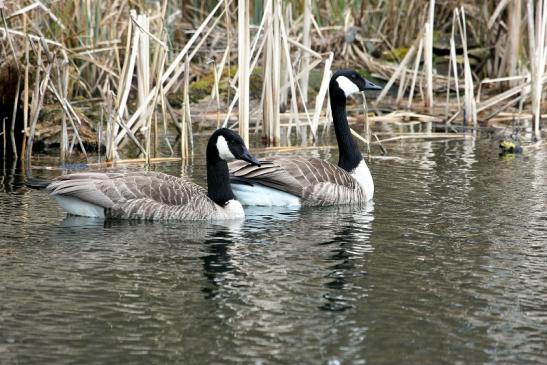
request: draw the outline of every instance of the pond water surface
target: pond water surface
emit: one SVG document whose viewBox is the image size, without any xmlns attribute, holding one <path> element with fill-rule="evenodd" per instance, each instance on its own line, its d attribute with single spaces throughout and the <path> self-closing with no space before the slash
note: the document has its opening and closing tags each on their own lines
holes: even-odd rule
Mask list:
<svg viewBox="0 0 547 365">
<path fill-rule="evenodd" d="M 246 221 L 227 224 L 191 223 L 107 222 L 84 218 L 66 217 L 45 193 L 26 189 L 21 174 L 6 167 L 0 177 L 0 357 L 0 364 L 98 364 L 115 363 L 148 364 L 340 364 L 547 363 L 547 149 L 538 149 L 514 158 L 498 158 L 495 140 L 461 140 L 388 145 L 391 158 L 375 159 L 370 167 L 377 187 L 373 205 L 366 207 L 337 207 L 294 210 L 248 208 Z M 204 185 L 204 159 L 196 157 L 193 164 L 181 170 L 197 182 Z M 336 161 L 336 151 L 323 148 L 304 152 Z M 155 170 L 181 175 L 180 166 L 175 164 L 154 166 Z M 52 177 L 61 171 L 35 170 L 35 175 Z"/>
</svg>

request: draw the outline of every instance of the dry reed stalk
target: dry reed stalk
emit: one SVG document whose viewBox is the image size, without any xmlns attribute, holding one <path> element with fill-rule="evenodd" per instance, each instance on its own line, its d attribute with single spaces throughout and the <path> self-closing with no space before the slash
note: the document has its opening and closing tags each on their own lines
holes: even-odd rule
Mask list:
<svg viewBox="0 0 547 365">
<path fill-rule="evenodd" d="M 481 121 L 488 121 L 496 116 L 501 112 L 511 106 L 521 101 L 524 97 L 524 95 L 519 95 L 519 96 L 513 99 L 501 106 L 496 108 L 496 110 L 495 110 L 488 115 L 484 117 L 481 118 Z"/>
<path fill-rule="evenodd" d="M 364 143 L 368 145 L 369 143 L 369 141 L 358 133 L 352 128 L 350 128 L 351 134 L 355 137 L 360 140 Z"/>
<path fill-rule="evenodd" d="M 156 103 L 160 90 L 164 90 L 162 86 L 158 86 L 162 78 L 165 59 L 165 53 L 167 49 L 164 42 L 155 37 L 153 38 L 159 46 L 154 57 L 156 68 L 161 67 L 156 70 L 156 86 L 150 90 L 149 39 L 148 35 L 149 31 L 148 18 L 144 16 L 137 16 L 135 21 L 135 15 L 133 12 L 131 15 L 136 28 L 132 44 L 133 49 L 129 62 L 129 66 L 124 76 L 125 87 L 122 99 L 122 107 L 126 105 L 127 99 L 131 86 L 131 77 L 133 73 L 134 64 L 133 60 L 137 60 L 137 68 L 139 100 L 140 109 L 142 113 L 135 113 L 126 124 L 127 128 L 123 128 L 116 136 L 115 142 L 116 148 L 124 141 L 124 138 L 128 132 L 134 133 L 140 128 L 145 132 L 146 140 L 146 147 L 150 146 L 149 140 L 151 127 L 151 121 L 154 114 Z M 121 109 L 117 116 L 122 117 L 123 112 Z M 149 149 L 146 149 L 144 154 L 149 155 Z M 131 140 L 135 141 L 135 137 L 130 137 Z"/>
<path fill-rule="evenodd" d="M 441 139 L 449 140 L 456 139 L 461 139 L 466 138 L 466 134 L 446 133 L 430 133 L 426 134 L 420 133 L 409 133 L 411 134 L 404 135 L 383 139 L 378 141 L 378 143 L 382 143 L 398 141 L 409 139 L 425 139 L 423 140 Z M 374 143 L 376 142 L 371 142 Z"/>
<path fill-rule="evenodd" d="M 65 51 L 62 51 L 63 57 L 63 67 L 61 73 L 60 89 L 62 90 L 62 95 L 65 100 L 68 100 L 69 96 L 68 94 L 69 78 L 69 64 L 68 57 Z M 63 113 L 61 124 L 61 145 L 60 151 L 62 160 L 66 159 L 68 151 L 68 132 L 67 128 L 66 115 Z M 100 145 L 99 150 L 100 152 Z"/>
<path fill-rule="evenodd" d="M 522 0 L 514 0 L 510 2 L 508 14 L 509 18 L 508 27 L 509 41 L 506 50 L 504 60 L 508 59 L 506 70 L 506 74 L 511 76 L 517 74 L 517 69 L 521 44 L 522 30 Z M 516 83 L 512 82 L 510 86 L 516 86 Z"/>
<path fill-rule="evenodd" d="M 264 29 L 265 24 L 269 13 L 265 11 L 262 17 L 260 24 L 257 29 L 253 29 L 253 32 L 255 32 L 255 35 L 251 43 L 249 55 L 249 59 L 252 60 L 250 63 L 252 65 L 257 63 L 260 53 L 264 44 L 265 37 L 259 37 Z M 235 88 L 237 83 L 236 82 L 239 78 L 239 70 L 236 70 L 235 75 L 231 78 L 230 84 Z M 265 6 L 265 9 L 268 9 L 269 3 L 274 0 L 268 0 Z M 257 48 L 260 38 L 262 38 L 261 44 L 257 51 Z M 254 66 L 250 66 L 250 73 L 252 73 Z"/>
<path fill-rule="evenodd" d="M 185 77 L 184 79 L 185 87 L 187 91 L 184 95 L 185 95 L 185 104 L 187 107 L 185 108 L 186 118 L 186 128 L 188 140 L 190 155 L 193 155 L 194 143 L 193 139 L 192 122 L 190 107 L 189 89 L 190 89 L 189 85 L 190 75 L 190 60 L 188 57 L 185 62 Z"/>
<path fill-rule="evenodd" d="M 12 37 L 10 33 L 8 32 L 8 28 L 3 9 L 4 8 L 0 7 L 0 16 L 2 20 L 4 27 L 5 33 L 9 43 L 11 52 L 12 52 L 13 58 L 17 68 L 19 74 L 21 72 L 21 68 L 20 64 Z M 4 148 L 6 146 L 5 142 L 4 144 Z"/>
<path fill-rule="evenodd" d="M 519 54 L 521 31 L 521 0 L 502 0 L 497 5 L 494 11 L 490 17 L 487 24 L 487 28 L 492 31 L 496 31 L 493 26 L 499 24 L 495 22 L 501 17 L 504 10 L 508 7 L 507 16 L 507 38 L 503 45 L 499 41 L 496 47 L 496 60 L 495 65 L 500 65 L 497 69 L 497 76 L 499 77 L 503 75 L 515 75 Z"/>
<path fill-rule="evenodd" d="M 270 139 L 273 139 L 273 143 L 279 143 L 281 138 L 280 119 L 280 112 L 282 101 L 281 84 L 282 70 L 281 72 L 282 65 L 280 27 L 279 17 L 275 15 L 279 12 L 277 9 L 280 5 L 278 1 L 272 1 L 272 13 L 273 23 L 271 40 L 272 38 L 272 81 L 271 88 L 273 115 L 271 130 L 272 131 Z"/>
<path fill-rule="evenodd" d="M 402 72 L 401 79 L 400 77 L 399 87 L 397 93 L 396 101 L 396 105 L 399 106 L 402 98 L 404 97 L 404 93 L 406 89 L 407 79 L 407 69 L 405 68 Z"/>
<path fill-rule="evenodd" d="M 144 104 L 150 92 L 150 56 L 149 52 L 150 48 L 149 35 L 148 37 L 149 21 L 148 16 L 140 13 L 133 21 L 136 26 L 136 33 L 138 33 L 137 60 L 136 59 L 137 73 L 137 93 L 139 105 Z M 134 130 L 140 127 L 142 132 L 145 134 L 146 158 L 149 158 L 150 154 L 150 144 L 151 114 L 154 111 L 148 110 L 142 114 L 134 129 L 132 125 L 127 125 Z"/>
<path fill-rule="evenodd" d="M 31 102 L 29 108 L 30 112 L 29 119 L 30 124 L 29 127 L 29 131 L 27 131 L 28 146 L 27 146 L 25 155 L 24 159 L 30 163 L 30 156 L 32 152 L 32 146 L 34 138 L 34 133 L 30 131 L 32 131 L 33 122 L 36 115 L 36 120 L 37 120 L 40 108 L 38 104 L 40 97 L 41 71 L 41 67 L 36 67 L 36 71 L 34 79 L 34 87 L 32 91 L 32 95 Z M 37 59 L 37 64 L 40 65 L 42 61 L 42 55 L 41 46 L 38 42 Z"/>
<path fill-rule="evenodd" d="M 17 147 L 15 139 L 16 117 L 17 113 L 20 94 L 20 88 L 22 80 L 21 74 L 19 72 L 16 88 L 15 98 L 13 107 L 12 111 L 12 115 L 10 133 L 10 138 L 13 152 L 13 156 L 16 161 L 18 157 Z M 6 149 L 6 143 L 4 140 L 4 149 Z M 6 154 L 4 150 L 4 158 Z"/>
<path fill-rule="evenodd" d="M 117 147 L 123 137 L 122 135 L 118 140 L 120 123 L 122 120 L 127 107 L 127 102 L 131 88 L 132 82 L 132 77 L 134 70 L 137 57 L 137 47 L 139 40 L 139 32 L 133 30 L 133 22 L 129 22 L 125 51 L 125 57 L 121 74 L 117 88 L 118 91 L 114 108 L 116 114 L 114 119 L 116 123 L 113 126 L 112 132 L 115 138 L 110 138 L 107 144 L 107 151 L 106 158 L 111 161 L 117 158 Z M 133 9 L 130 14 L 130 18 L 136 17 L 136 13 Z"/>
<path fill-rule="evenodd" d="M 56 88 L 54 84 L 49 82 L 44 86 L 51 91 L 57 99 L 71 122 L 73 130 L 73 143 L 78 142 L 83 153 L 87 158 L 87 154 L 81 138 L 78 132 L 74 119 L 78 122 L 78 126 L 82 124 L 79 117 L 68 100 L 62 95 L 63 85 L 59 82 L 59 89 Z M 43 51 L 47 58 L 48 62 L 48 73 L 50 73 L 53 65 L 57 63 L 49 49 L 48 43 L 41 37 L 39 45 L 41 45 L 39 52 Z M 46 69 L 41 61 L 36 64 L 41 68 Z M 58 80 L 60 80 L 60 72 L 58 72 Z M 69 153 L 71 152 L 72 148 L 69 148 Z"/>
<path fill-rule="evenodd" d="M 263 106 L 262 133 L 263 137 L 267 138 L 268 144 L 273 143 L 273 131 L 274 115 L 273 96 L 272 92 L 273 86 L 273 20 L 269 15 L 265 24 L 265 32 L 264 37 L 265 41 L 263 61 L 264 78 L 261 105 Z M 264 9 L 264 18 L 273 12 L 273 5 L 272 1 L 266 1 Z"/>
<path fill-rule="evenodd" d="M 296 83 L 297 82 L 301 81 L 304 76 L 304 75 L 307 71 L 308 73 L 313 69 L 324 61 L 322 54 L 318 54 L 318 59 L 315 60 L 308 65 L 304 70 L 303 66 L 298 74 L 294 75 L 294 79 Z M 289 88 L 291 87 L 290 82 L 284 83 L 281 87 L 282 92 L 284 92 Z"/>
<path fill-rule="evenodd" d="M 157 117 L 157 113 L 155 113 L 155 107 L 158 102 L 158 98 L 160 98 L 162 109 L 162 115 L 165 116 L 165 106 L 163 102 L 165 97 L 161 83 L 155 89 L 155 94 L 149 114 L 147 136 L 147 160 L 150 161 L 150 152 L 152 121 L 152 115 L 154 119 L 154 148 L 153 153 L 155 158 L 158 150 L 158 138 Z M 165 63 L 167 50 L 159 44 L 160 46 L 156 48 L 155 56 L 154 57 L 156 81 L 160 80 L 162 75 Z"/>
<path fill-rule="evenodd" d="M 194 49 L 190 54 L 188 57 L 190 61 L 194 58 L 194 57 L 201 49 L 201 48 L 208 38 L 213 31 L 220 22 L 224 13 L 224 10 L 223 10 L 206 32 L 203 34 L 202 38 L 196 45 Z"/>
<path fill-rule="evenodd" d="M 263 28 L 269 13 L 265 12 L 260 26 L 256 35 L 253 41 L 253 44 L 251 48 L 250 57 L 255 53 L 254 57 L 251 57 L 252 59 L 249 69 L 248 74 L 251 75 L 258 62 L 260 58 L 260 54 L 266 43 L 267 38 L 266 36 L 262 37 L 262 41 L 256 50 L 257 43 L 258 45 L 259 35 Z M 235 84 L 235 80 L 240 78 L 238 70 L 230 82 L 230 85 L 237 90 L 231 103 L 228 108 L 228 112 L 222 125 L 224 127 L 226 127 L 232 112 L 234 106 L 239 100 L 239 93 L 237 92 L 238 88 Z M 267 2 L 267 4 L 271 4 L 271 0 Z M 225 56 L 229 53 L 225 52 Z M 228 49 L 225 50 L 228 51 Z"/>
<path fill-rule="evenodd" d="M 367 143 L 366 142 L 367 148 L 367 154 L 369 162 L 371 161 L 370 140 L 371 142 L 370 135 L 370 130 L 368 114 L 368 108 L 366 100 L 365 92 L 361 92 L 362 97 L 363 101 L 364 118 L 365 122 L 365 136 Z"/>
<path fill-rule="evenodd" d="M 66 72 L 68 72 L 68 58 L 66 52 L 62 49 L 63 59 L 62 63 L 60 67 L 59 62 L 55 62 L 55 66 L 57 86 L 57 94 L 60 104 L 68 104 L 68 89 Z M 61 161 L 64 161 L 68 154 L 68 134 L 66 122 L 67 112 L 62 114 L 61 123 L 61 138 L 60 147 Z M 43 47 L 51 63 L 54 63 L 53 57 L 49 53 L 47 43 L 43 43 Z M 68 110 L 67 105 L 62 105 L 64 110 Z M 61 73 L 61 66 L 63 69 Z"/>
<path fill-rule="evenodd" d="M 475 127 L 477 123 L 477 114 L 476 105 L 474 97 L 474 92 L 473 79 L 469 59 L 467 45 L 467 36 L 465 12 L 464 8 L 462 6 L 459 13 L 457 8 L 456 11 L 457 22 L 461 39 L 464 55 L 463 53 L 464 63 L 464 87 L 465 91 L 464 100 L 464 124 L 471 122 Z"/>
<path fill-rule="evenodd" d="M 172 156 L 174 155 L 174 151 L 169 140 L 168 135 L 167 127 L 168 123 L 168 113 L 169 111 L 168 106 L 170 104 L 166 101 L 167 97 L 164 92 L 163 89 L 162 85 L 160 83 L 160 93 L 161 113 L 163 125 L 163 136 L 165 143 L 170 151 L 170 155 Z M 173 122 L 176 126 L 176 119 L 172 119 Z"/>
<path fill-rule="evenodd" d="M 280 3 L 277 1 L 267 1 L 264 10 L 264 18 L 267 19 L 265 25 L 265 39 L 263 65 L 264 65 L 263 116 L 262 131 L 268 142 L 274 144 L 279 143 L 281 135 L 280 128 L 280 97 L 281 55 L 281 47 L 279 17 L 277 16 Z"/>
<path fill-rule="evenodd" d="M 453 13 L 452 26 L 450 42 L 450 58 L 449 63 L 450 63 L 454 78 L 456 94 L 458 106 L 459 108 L 461 104 L 460 99 L 459 88 L 458 71 L 457 62 L 455 42 L 456 20 L 457 22 L 459 18 L 457 9 L 454 9 Z"/>
<path fill-rule="evenodd" d="M 1 136 L 2 134 L 3 146 L 3 156 L 7 155 L 6 154 L 7 147 L 6 132 L 6 123 L 7 117 L 4 117 L 2 120 L 2 130 L 0 133 Z"/>
<path fill-rule="evenodd" d="M 40 41 L 40 38 L 43 38 L 43 37 L 38 36 L 30 34 L 20 31 L 8 28 L 9 29 L 4 29 L 0 28 L 0 33 L 2 34 L 0 38 L 4 38 L 10 35 L 15 35 L 24 38 L 28 38 L 34 41 Z M 56 46 L 60 48 L 64 48 L 63 44 L 60 43 L 47 38 L 44 38 L 44 41 L 50 45 L 52 45 Z"/>
<path fill-rule="evenodd" d="M 249 47 L 249 13 L 247 0 L 238 0 L 238 65 L 239 79 L 238 83 L 239 103 L 239 133 L 244 142 L 248 147 L 249 143 L 249 98 L 250 100 L 249 91 L 250 87 L 249 80 L 250 76 L 249 69 L 250 64 Z"/>
<path fill-rule="evenodd" d="M 509 98 L 515 95 L 521 93 L 524 97 L 531 93 L 531 81 L 527 81 L 527 82 L 496 95 L 489 99 L 483 101 L 477 105 L 477 113 L 492 107 Z M 543 83 L 547 82 L 547 75 L 544 75 L 542 80 L 539 82 Z"/>
<path fill-rule="evenodd" d="M 23 132 L 24 136 L 21 151 L 21 156 L 24 160 L 26 155 L 25 149 L 26 149 L 28 135 L 29 103 L 29 70 L 30 66 L 29 57 L 29 39 L 25 39 L 24 43 L 25 65 L 24 72 L 23 99 Z M 23 15 L 23 29 L 26 34 L 27 31 L 27 17 Z"/>
<path fill-rule="evenodd" d="M 41 81 L 37 82 L 37 86 L 35 90 L 36 101 L 35 103 L 33 97 L 33 108 L 31 108 L 31 126 L 26 153 L 26 164 L 28 172 L 30 167 L 32 152 L 32 148 L 39 114 L 43 104 L 44 95 L 49 82 L 50 75 L 52 64 L 50 63 L 46 68 L 44 73 L 44 77 Z M 37 71 L 37 79 L 39 79 L 39 71 Z M 41 61 L 39 56 L 37 60 Z"/>
<path fill-rule="evenodd" d="M 324 119 L 322 135 L 323 137 L 329 133 L 329 128 L 332 122 L 332 111 L 330 107 L 330 96 L 331 95 L 327 94 L 327 106 Z"/>
<path fill-rule="evenodd" d="M 533 134 L 536 139 L 541 139 L 541 105 L 545 70 L 547 54 L 546 40 L 547 34 L 547 0 L 537 0 L 535 10 L 533 0 L 527 0 L 527 7 L 528 32 L 529 44 L 529 54 L 531 73 L 531 94 L 533 121 Z"/>
<path fill-rule="evenodd" d="M 524 84 L 526 83 L 526 79 L 530 77 L 522 75 L 524 76 L 514 76 L 502 77 L 494 79 L 487 78 L 480 81 L 477 93 L 476 100 L 478 106 L 481 102 L 481 96 L 482 86 L 485 84 L 490 84 L 506 82 L 508 81 L 513 82 L 518 81 L 525 80 Z M 522 81 L 521 84 L 514 83 L 518 85 L 522 86 Z"/>
<path fill-rule="evenodd" d="M 190 75 L 189 58 L 187 57 L 184 64 L 185 68 L 183 84 L 183 93 L 184 97 L 183 102 L 182 119 L 180 127 L 181 129 L 181 156 L 184 160 L 189 157 L 189 152 L 190 148 L 189 143 L 189 136 L 191 133 L 191 116 L 189 106 L 189 79 Z"/>
<path fill-rule="evenodd" d="M 106 147 L 106 151 L 108 152 L 110 146 L 112 146 L 115 136 L 113 132 L 114 126 L 113 119 L 115 118 L 114 114 L 115 114 L 113 103 L 114 97 L 113 93 L 110 90 L 110 83 L 105 83 L 102 92 L 103 96 L 103 100 L 105 100 L 105 106 L 104 110 L 107 118 L 106 122 L 105 141 L 104 143 Z M 109 160 L 107 156 L 105 161 L 113 161 Z M 99 152 L 100 150 L 100 144 L 99 146 Z"/>
<path fill-rule="evenodd" d="M 311 131 L 312 131 L 312 136 L 315 141 L 316 138 L 316 131 L 313 131 L 312 126 L 312 121 L 309 114 L 306 103 L 303 97 L 305 95 L 304 94 L 299 83 L 295 82 L 298 91 L 301 97 L 302 106 L 304 110 L 304 116 L 305 116 Z M 303 132 L 306 133 L 306 127 L 302 127 Z M 303 143 L 307 140 L 307 136 L 306 138 L 302 138 Z"/>
<path fill-rule="evenodd" d="M 318 128 L 320 115 L 322 110 L 325 97 L 327 95 L 329 83 L 331 75 L 331 68 L 334 56 L 334 53 L 330 53 L 325 63 L 322 80 L 319 91 L 316 96 L 314 114 L 312 120 L 312 129 L 315 135 Z M 328 104 L 327 109 L 331 107 Z"/>
<path fill-rule="evenodd" d="M 419 37 L 414 43 L 408 51 L 403 59 L 393 74 L 376 99 L 375 103 L 378 104 L 385 96 L 388 93 L 392 86 L 398 78 L 402 71 L 405 70 L 407 65 L 414 55 L 416 48 L 416 42 L 422 37 Z"/>
<path fill-rule="evenodd" d="M 413 75 L 409 94 L 407 108 L 410 109 L 412 105 L 413 97 L 419 68 L 422 54 L 423 46 L 424 42 L 423 41 L 423 36 L 418 37 L 419 41 L 418 50 L 415 59 Z"/>
<path fill-rule="evenodd" d="M 378 137 L 376 133 L 373 134 L 373 135 L 375 138 L 376 142 L 372 142 L 378 144 L 381 150 L 383 155 L 387 155 L 387 150 L 383 145 L 381 141 Z"/>
<path fill-rule="evenodd" d="M 289 46 L 288 42 L 288 38 L 284 21 L 281 12 L 281 0 L 277 0 L 278 2 L 277 15 L 280 21 L 280 27 L 284 53 L 285 57 L 285 61 L 287 66 L 287 73 L 290 81 L 291 89 L 291 111 L 293 116 L 296 121 L 297 135 L 300 134 L 300 120 L 298 114 L 297 94 L 292 65 Z M 290 127 L 287 133 L 290 134 Z"/>
<path fill-rule="evenodd" d="M 220 7 L 224 4 L 225 0 L 220 0 L 204 20 L 189 40 L 164 72 L 160 81 L 163 85 L 164 92 L 167 94 L 176 83 L 179 77 L 184 71 L 184 63 L 181 67 L 181 62 L 187 54 L 198 38 L 214 16 Z M 151 101 L 155 92 L 154 86 L 144 104 L 141 104 L 128 120 L 127 125 L 133 125 L 137 119 L 141 116 L 141 114 L 148 110 L 148 105 Z M 118 136 L 117 139 L 121 138 L 125 135 L 125 131 L 121 131 L 122 136 Z M 228 0 L 228 6 L 231 4 L 232 0 Z"/>
<path fill-rule="evenodd" d="M 284 56 L 283 43 L 281 36 L 281 32 L 280 17 L 283 15 L 279 16 L 277 14 L 278 12 L 282 14 L 282 9 L 279 9 L 279 4 L 277 4 L 275 10 L 276 12 L 274 16 L 277 20 L 277 28 L 278 32 L 275 38 L 276 42 L 278 42 L 279 50 L 279 85 L 282 85 L 286 83 L 290 85 L 290 81 L 288 78 L 288 66 L 286 60 Z M 288 98 L 290 91 L 289 89 L 282 90 L 284 89 L 279 88 L 279 103 L 282 109 L 286 109 L 288 104 Z"/>
<path fill-rule="evenodd" d="M 300 50 L 304 52 L 305 55 L 311 55 L 315 57 L 320 58 L 322 57 L 321 54 L 306 46 L 293 39 L 289 38 L 287 38 L 288 43 L 295 46 Z M 289 33 L 287 29 L 287 34 Z"/>
<path fill-rule="evenodd" d="M 82 152 L 87 158 L 87 154 L 82 140 L 80 136 L 74 120 L 80 125 L 82 124 L 80 118 L 69 102 L 69 101 L 64 98 L 56 88 L 53 84 L 48 84 L 47 87 L 54 95 L 57 99 L 71 124 L 73 132 L 73 139 L 78 142 Z M 72 147 L 68 147 L 68 154 L 70 154 L 72 150 Z"/>
<path fill-rule="evenodd" d="M 424 65 L 426 77 L 426 99 L 424 100 L 426 108 L 431 108 L 433 105 L 433 38 L 435 6 L 435 0 L 431 0 L 429 6 L 429 13 L 428 20 L 424 28 L 424 59 L 425 63 Z"/>
<path fill-rule="evenodd" d="M 498 3 L 494 11 L 490 17 L 487 23 L 487 28 L 491 29 L 494 25 L 497 19 L 499 18 L 503 11 L 507 6 L 507 5 L 516 0 L 503 0 L 499 2 Z"/>
<path fill-rule="evenodd" d="M 304 0 L 304 4 L 303 33 L 303 46 L 307 48 L 307 49 L 311 49 L 311 28 L 312 8 L 311 0 Z M 304 53 L 302 58 L 301 69 L 304 72 L 300 83 L 302 91 L 303 101 L 304 106 L 308 100 L 309 72 L 308 68 L 310 61 L 310 57 L 308 53 Z"/>
<path fill-rule="evenodd" d="M 184 64 L 180 65 L 182 61 L 190 49 L 207 26 L 216 13 L 224 3 L 226 0 L 220 0 L 211 11 L 198 28 L 190 39 L 183 48 L 177 55 L 170 65 L 164 73 L 161 82 L 164 83 L 168 83 L 164 86 L 165 92 L 169 92 L 176 83 L 179 77 L 184 71 Z M 227 7 L 231 4 L 232 0 L 229 0 Z"/>
<path fill-rule="evenodd" d="M 216 102 L 217 112 L 217 119 L 216 128 L 218 129 L 220 125 L 220 93 L 219 88 L 220 76 L 217 71 L 216 60 L 213 58 L 212 62 L 213 66 L 213 72 L 214 82 L 212 90 L 212 94 L 213 98 Z"/>
<path fill-rule="evenodd" d="M 230 52 L 230 44 L 228 39 L 227 41 L 227 45 L 221 60 L 220 64 L 215 68 L 215 72 L 217 79 L 217 87 L 220 82 L 220 78 L 222 77 L 224 68 L 229 56 Z M 216 97 L 220 98 L 219 91 L 215 89 L 213 89 L 211 93 L 211 98 L 215 98 Z M 215 66 L 216 64 L 216 59 L 215 61 Z M 214 94 L 216 93 L 217 95 Z"/>
</svg>

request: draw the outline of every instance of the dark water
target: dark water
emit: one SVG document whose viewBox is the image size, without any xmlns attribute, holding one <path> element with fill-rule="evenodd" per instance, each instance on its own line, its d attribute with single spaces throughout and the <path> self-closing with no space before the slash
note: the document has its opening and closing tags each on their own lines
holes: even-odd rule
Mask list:
<svg viewBox="0 0 547 365">
<path fill-rule="evenodd" d="M 0 210 L 0 364 L 104 364 L 108 363 L 177 364 L 408 364 L 547 363 L 547 149 L 540 149 L 516 158 L 499 159 L 494 141 L 464 141 L 407 143 L 389 148 L 392 159 L 376 159 L 371 167 L 377 188 L 373 206 L 364 209 L 340 207 L 294 211 L 250 208 L 245 222 L 227 224 L 104 222 L 91 219 L 67 218 L 45 194 L 22 187 L 22 177 L 8 166 L 1 177 Z M 203 183 L 203 159 L 196 158 L 193 168 L 183 169 L 199 183 Z M 180 174 L 180 166 L 162 164 L 154 169 Z M 308 152 L 332 159 L 330 150 Z M 38 175 L 54 175 L 60 172 L 34 171 Z"/>
</svg>

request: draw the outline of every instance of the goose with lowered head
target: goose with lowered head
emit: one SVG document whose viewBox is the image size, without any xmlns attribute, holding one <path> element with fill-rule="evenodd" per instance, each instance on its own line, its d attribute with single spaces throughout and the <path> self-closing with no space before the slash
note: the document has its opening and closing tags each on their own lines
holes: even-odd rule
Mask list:
<svg viewBox="0 0 547 365">
<path fill-rule="evenodd" d="M 339 70 L 332 75 L 329 85 L 329 91 L 333 122 L 339 150 L 339 160 L 337 166 L 321 159 L 295 156 L 287 157 L 274 157 L 262 162 L 260 166 L 252 166 L 236 161 L 229 164 L 233 191 L 240 202 L 244 205 L 283 206 L 313 206 L 364 203 L 372 199 L 374 192 L 374 183 L 369 169 L 351 133 L 346 114 L 346 100 L 350 95 L 369 90 L 380 90 L 381 88 L 364 78 L 355 70 Z"/>
<path fill-rule="evenodd" d="M 31 180 L 26 185 L 35 188 L 44 188 L 68 214 L 91 217 L 123 219 L 162 220 L 213 220 L 236 219 L 244 217 L 242 205 L 236 200 L 230 185 L 227 161 L 241 160 L 259 167 L 260 162 L 250 154 L 240 136 L 231 130 L 224 128 L 214 132 L 208 142 L 206 153 L 207 175 L 207 190 L 198 185 L 184 179 L 158 172 L 107 173 L 94 172 L 77 173 L 60 176 L 50 182 Z"/>
</svg>

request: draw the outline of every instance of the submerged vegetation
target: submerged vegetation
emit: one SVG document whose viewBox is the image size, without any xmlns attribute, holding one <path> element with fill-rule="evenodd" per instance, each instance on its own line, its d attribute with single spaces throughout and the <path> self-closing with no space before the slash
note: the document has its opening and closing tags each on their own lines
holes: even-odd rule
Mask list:
<svg viewBox="0 0 547 365">
<path fill-rule="evenodd" d="M 92 149 L 106 154 L 108 160 L 132 157 L 186 156 L 193 151 L 193 135 L 198 125 L 236 127 L 247 142 L 251 134 L 261 136 L 268 145 L 296 139 L 304 143 L 317 140 L 320 127 L 329 127 L 328 82 L 333 68 L 353 67 L 385 83 L 384 90 L 369 102 L 365 120 L 371 124 L 420 126 L 431 132 L 431 122 L 441 126 L 446 133 L 495 126 L 518 128 L 528 140 L 539 140 L 546 82 L 547 0 L 462 1 L 408 0 L 360 0 L 352 1 L 210 0 L 206 1 L 140 0 L 0 1 L 0 82 L 3 155 L 30 159 L 35 139 L 59 148 L 62 160 L 79 150 L 85 155 Z M 170 129 L 177 129 L 179 137 L 174 141 Z M 374 134 L 375 143 L 381 143 L 381 135 Z M 370 143 L 368 130 L 362 140 Z"/>
</svg>

